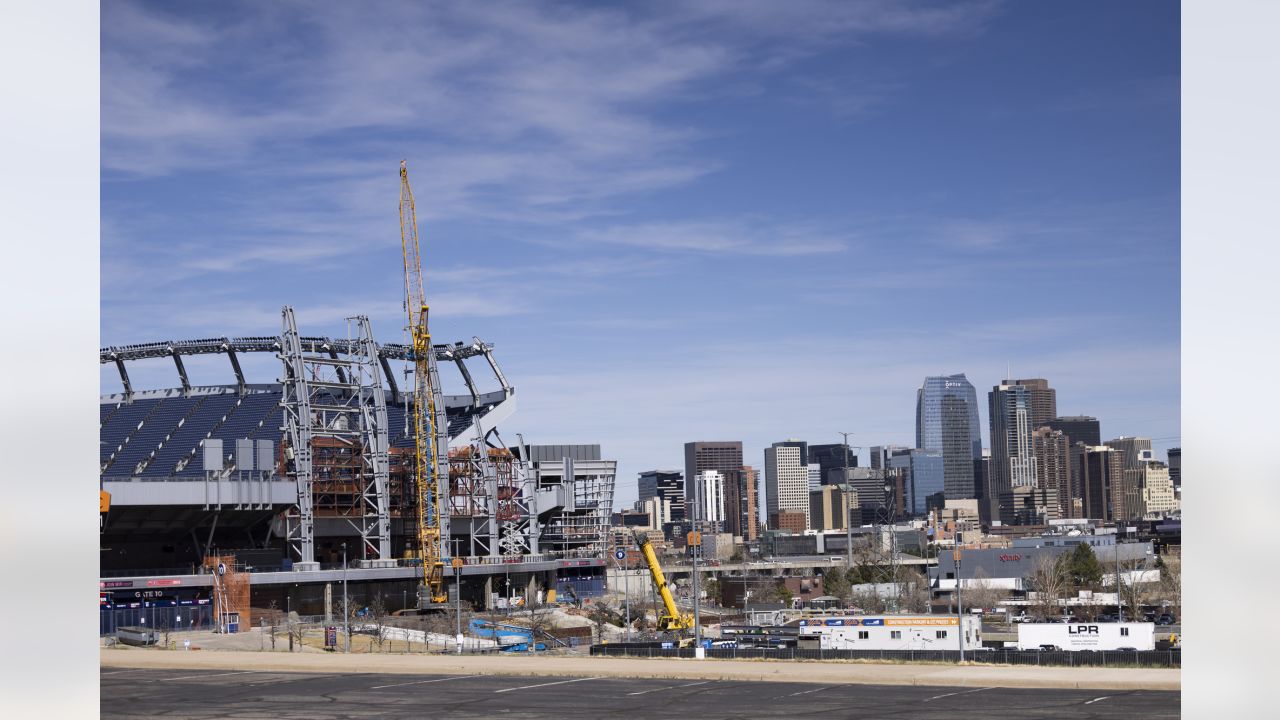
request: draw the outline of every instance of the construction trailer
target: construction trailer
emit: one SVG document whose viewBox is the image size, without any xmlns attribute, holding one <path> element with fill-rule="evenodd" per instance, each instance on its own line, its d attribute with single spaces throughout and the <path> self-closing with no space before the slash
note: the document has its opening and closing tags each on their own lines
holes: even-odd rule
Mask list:
<svg viewBox="0 0 1280 720">
<path fill-rule="evenodd" d="M 1155 650 L 1154 623 L 1129 623 L 1091 622 L 1087 623 L 1023 623 L 1018 625 L 1018 636 L 1017 647 L 1021 650 L 1035 650 L 1051 646 L 1057 649 L 1073 651 L 1099 651 L 1124 649 Z"/>
<path fill-rule="evenodd" d="M 981 618 L 974 616 L 963 617 L 932 615 L 898 615 L 894 616 L 854 616 L 807 618 L 799 620 L 798 648 L 804 649 L 865 650 L 960 650 L 959 632 L 964 632 L 964 647 L 968 649 L 982 647 Z"/>
</svg>

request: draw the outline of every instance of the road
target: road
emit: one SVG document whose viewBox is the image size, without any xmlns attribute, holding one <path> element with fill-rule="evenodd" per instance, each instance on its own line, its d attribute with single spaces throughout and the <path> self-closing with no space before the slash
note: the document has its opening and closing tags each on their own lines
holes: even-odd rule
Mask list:
<svg viewBox="0 0 1280 720">
<path fill-rule="evenodd" d="M 101 672 L 101 718 L 258 718 L 316 720 L 356 717 L 541 718 L 558 720 L 616 717 L 711 720 L 715 718 L 846 717 L 956 720 L 966 718 L 1178 718 L 1181 693 L 1138 690 L 1103 690 L 859 685 L 715 680 L 551 676 L 435 675 L 125 668 L 104 666 Z"/>
</svg>

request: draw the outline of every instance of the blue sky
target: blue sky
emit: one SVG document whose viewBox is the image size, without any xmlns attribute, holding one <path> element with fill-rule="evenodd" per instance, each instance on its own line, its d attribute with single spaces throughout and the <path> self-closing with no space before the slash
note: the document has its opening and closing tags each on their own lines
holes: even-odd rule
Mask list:
<svg viewBox="0 0 1280 720">
<path fill-rule="evenodd" d="M 279 332 L 280 306 L 294 305 L 304 333 L 345 335 L 344 316 L 365 313 L 383 340 L 402 339 L 397 162 L 406 157 L 418 203 L 434 335 L 440 342 L 481 337 L 492 343 L 519 396 L 519 411 L 505 429 L 533 443 L 598 442 L 619 464 L 619 502 L 633 500 L 638 470 L 681 466 L 683 442 L 742 439 L 749 464 L 762 467 L 764 446 L 789 437 L 835 443 L 844 429 L 862 446 L 912 443 L 915 393 L 925 375 L 965 372 L 978 389 L 986 425 L 985 392 L 1005 375 L 1048 378 L 1057 389 L 1060 413 L 1097 415 L 1104 435 L 1154 436 L 1158 452 L 1179 444 L 1179 14 L 1167 2 L 907 3 L 892 2 L 506 3 L 139 3 L 111 0 L 102 7 L 102 344 Z M 134 369 L 135 386 L 174 386 L 172 366 L 161 361 Z M 195 382 L 227 383 L 225 362 L 210 358 L 190 366 Z M 274 358 L 253 358 L 246 367 L 261 382 L 278 377 Z M 109 366 L 102 375 L 104 393 L 120 386 Z"/>
</svg>

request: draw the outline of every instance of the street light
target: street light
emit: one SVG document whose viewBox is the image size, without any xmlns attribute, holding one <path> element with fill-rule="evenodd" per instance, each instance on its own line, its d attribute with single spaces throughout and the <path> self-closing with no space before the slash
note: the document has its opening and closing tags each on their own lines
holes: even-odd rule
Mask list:
<svg viewBox="0 0 1280 720">
<path fill-rule="evenodd" d="M 953 558 L 955 566 L 957 610 L 957 615 L 959 642 L 959 662 L 964 663 L 964 619 L 961 590 L 962 586 L 961 569 L 961 550 L 958 548 L 953 551 Z"/>
<path fill-rule="evenodd" d="M 344 541 L 341 545 L 343 561 L 343 574 L 342 578 L 343 586 L 343 601 L 342 605 L 344 620 L 344 652 L 349 654 L 350 648 L 350 630 L 349 621 L 350 613 L 348 601 L 347 582 L 347 545 Z"/>
</svg>

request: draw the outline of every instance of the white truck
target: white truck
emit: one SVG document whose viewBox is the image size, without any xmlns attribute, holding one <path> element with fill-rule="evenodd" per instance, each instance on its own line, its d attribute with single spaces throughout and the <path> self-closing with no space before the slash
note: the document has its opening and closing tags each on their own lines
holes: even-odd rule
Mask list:
<svg viewBox="0 0 1280 720">
<path fill-rule="evenodd" d="M 1155 650 L 1154 623 L 1079 622 L 1059 623 L 1022 623 L 1018 625 L 1018 650 L 1045 650 L 1092 651 L 1129 649 L 1140 650 Z"/>
</svg>

